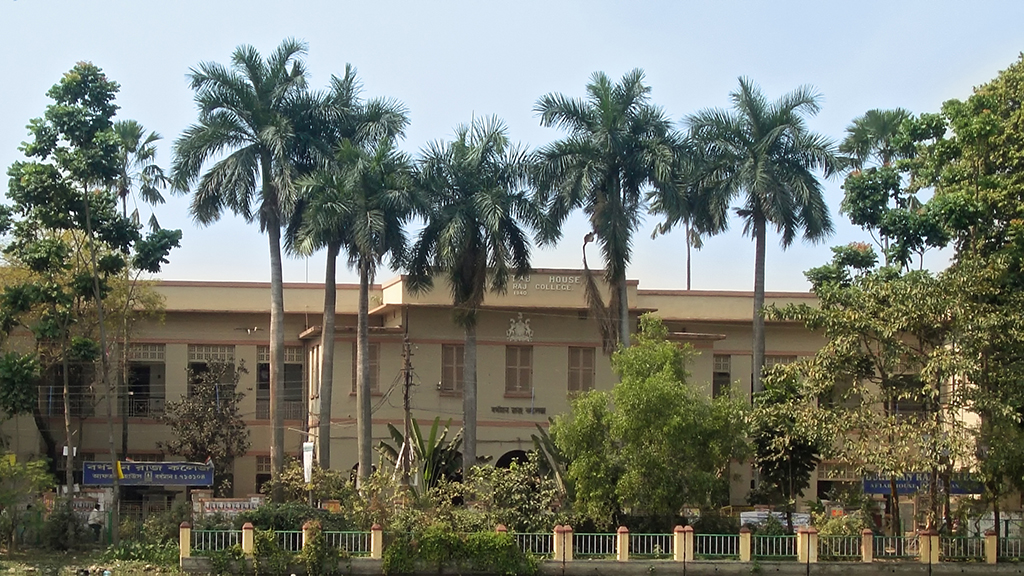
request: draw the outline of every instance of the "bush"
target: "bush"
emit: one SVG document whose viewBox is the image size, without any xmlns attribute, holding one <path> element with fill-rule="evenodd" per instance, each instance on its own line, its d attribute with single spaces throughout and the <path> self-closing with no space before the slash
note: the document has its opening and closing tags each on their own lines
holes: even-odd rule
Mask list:
<svg viewBox="0 0 1024 576">
<path fill-rule="evenodd" d="M 91 534 L 71 508 L 70 502 L 58 502 L 43 524 L 42 531 L 42 544 L 46 549 L 62 551 L 71 549 L 91 539 Z"/>
<path fill-rule="evenodd" d="M 708 534 L 737 534 L 739 530 L 739 522 L 737 518 L 725 515 L 716 510 L 702 511 L 700 516 L 692 523 L 695 533 Z"/>
<path fill-rule="evenodd" d="M 191 521 L 191 506 L 189 502 L 183 501 L 175 501 L 169 510 L 149 515 L 143 523 L 142 528 L 143 541 L 158 544 L 172 541 L 177 542 L 179 535 L 179 528 L 182 522 Z"/>
<path fill-rule="evenodd" d="M 251 522 L 255 528 L 263 530 L 300 530 L 306 521 L 312 520 L 318 522 L 324 530 L 333 531 L 344 531 L 356 529 L 344 515 L 331 513 L 329 511 L 309 506 L 308 504 L 295 502 L 287 502 L 281 504 L 267 503 L 256 509 L 238 515 L 234 522 L 236 528 L 240 528 L 245 522 Z"/>
<path fill-rule="evenodd" d="M 537 573 L 539 566 L 537 560 L 520 549 L 511 535 L 491 532 L 479 532 L 467 534 L 458 534 L 435 524 L 412 534 L 402 533 L 385 549 L 382 567 L 385 574 L 406 574 L 430 572 L 440 573 L 446 568 L 453 568 L 459 572 L 485 573 L 505 576 L 532 575 Z"/>
<path fill-rule="evenodd" d="M 136 540 L 127 540 L 120 543 L 119 547 L 106 549 L 103 558 L 107 561 L 135 561 L 166 566 L 177 566 L 179 559 L 179 548 L 176 543 L 168 542 L 160 544 L 148 543 Z"/>
</svg>

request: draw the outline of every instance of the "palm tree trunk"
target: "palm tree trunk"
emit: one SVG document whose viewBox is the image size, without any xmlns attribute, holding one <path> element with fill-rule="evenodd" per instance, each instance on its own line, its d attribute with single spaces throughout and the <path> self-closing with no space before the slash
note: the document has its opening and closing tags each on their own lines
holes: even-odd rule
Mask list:
<svg viewBox="0 0 1024 576">
<path fill-rule="evenodd" d="M 471 320 L 465 325 L 464 369 L 463 406 L 463 428 L 464 432 L 463 453 L 463 478 L 468 477 L 468 471 L 476 463 L 477 449 L 477 354 L 476 323 Z"/>
<path fill-rule="evenodd" d="M 763 390 L 762 376 L 765 352 L 765 323 L 763 313 L 765 294 L 765 275 L 766 223 L 763 215 L 756 215 L 754 223 L 755 251 L 754 290 L 752 341 L 752 379 L 751 388 L 752 394 L 757 393 Z"/>
<path fill-rule="evenodd" d="M 630 345 L 630 321 L 628 299 L 628 284 L 623 273 L 623 277 L 619 280 L 619 284 L 617 288 L 619 292 L 620 341 L 623 348 L 628 348 Z"/>
<path fill-rule="evenodd" d="M 685 231 L 686 237 L 686 290 L 691 291 L 691 257 L 692 233 L 690 221 L 687 218 Z"/>
<path fill-rule="evenodd" d="M 357 329 L 357 433 L 358 475 L 360 486 L 363 480 L 370 476 L 372 464 L 372 423 L 369 370 L 368 307 L 369 273 L 369 266 L 365 257 L 360 257 L 358 264 L 360 276 Z"/>
<path fill-rule="evenodd" d="M 336 302 L 336 267 L 340 244 L 332 243 L 328 245 L 325 278 L 324 309 L 321 339 L 321 364 L 319 398 L 319 410 L 317 426 L 317 451 L 319 465 L 324 469 L 330 469 L 330 426 L 332 415 L 332 402 L 335 342 Z"/>
<path fill-rule="evenodd" d="M 283 322 L 284 312 L 280 222 L 275 213 L 267 216 L 267 227 L 269 240 L 271 272 L 270 362 L 270 416 L 272 424 L 271 453 L 272 478 L 279 481 L 284 465 L 284 439 L 283 412 L 279 404 L 283 396 L 283 385 L 281 374 L 284 361 L 284 331 Z M 279 483 L 275 483 L 275 488 L 272 495 L 272 502 L 283 502 L 283 492 Z M 265 178 L 269 177 L 269 172 L 265 171 Z"/>
</svg>

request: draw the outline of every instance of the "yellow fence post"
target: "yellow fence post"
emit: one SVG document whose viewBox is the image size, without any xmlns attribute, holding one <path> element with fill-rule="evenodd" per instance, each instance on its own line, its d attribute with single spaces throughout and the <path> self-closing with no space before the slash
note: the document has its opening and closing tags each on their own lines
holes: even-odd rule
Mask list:
<svg viewBox="0 0 1024 576">
<path fill-rule="evenodd" d="M 187 521 L 181 523 L 179 529 L 179 566 L 181 563 L 181 559 L 188 558 L 190 557 L 191 543 L 191 524 Z"/>
<path fill-rule="evenodd" d="M 751 530 L 746 526 L 740 527 L 739 538 L 739 556 L 741 562 L 751 562 Z"/>
<path fill-rule="evenodd" d="M 558 561 L 564 561 L 563 540 L 562 535 L 563 529 L 563 525 L 555 525 L 553 529 L 553 539 L 552 544 L 553 560 Z"/>
<path fill-rule="evenodd" d="M 242 551 L 245 556 L 253 557 L 254 551 L 254 525 L 250 522 L 246 522 L 242 527 Z"/>
<path fill-rule="evenodd" d="M 302 548 L 305 549 L 307 544 L 311 542 L 313 537 L 312 533 L 312 529 L 314 525 L 312 521 L 307 520 L 302 527 Z"/>
<path fill-rule="evenodd" d="M 987 530 L 984 534 L 984 543 L 986 564 L 996 564 L 998 561 L 998 534 L 993 530 Z"/>
<path fill-rule="evenodd" d="M 673 530 L 673 560 L 677 562 L 682 562 L 686 561 L 685 545 L 683 527 L 679 525 L 676 525 Z"/>
<path fill-rule="evenodd" d="M 624 526 L 620 526 L 617 530 L 616 537 L 616 556 L 618 561 L 624 562 L 629 560 L 629 532 L 628 528 Z"/>
<path fill-rule="evenodd" d="M 564 561 L 566 562 L 573 561 L 574 555 L 574 549 L 573 528 L 569 525 L 565 525 L 563 528 L 562 538 L 563 536 L 563 545 Z"/>
<path fill-rule="evenodd" d="M 863 563 L 873 563 L 873 532 L 869 529 L 864 529 L 861 533 L 861 557 Z"/>
<path fill-rule="evenodd" d="M 370 555 L 372 559 L 381 559 L 383 554 L 383 534 L 382 527 L 378 524 L 374 523 L 371 528 L 371 546 Z"/>
<path fill-rule="evenodd" d="M 807 548 L 806 549 L 806 563 L 817 563 L 818 559 L 818 537 L 819 535 L 817 529 L 812 526 L 806 529 L 805 534 Z"/>
<path fill-rule="evenodd" d="M 797 562 L 805 564 L 808 563 L 808 534 L 805 527 L 802 526 L 797 529 L 796 536 L 796 550 Z"/>
</svg>

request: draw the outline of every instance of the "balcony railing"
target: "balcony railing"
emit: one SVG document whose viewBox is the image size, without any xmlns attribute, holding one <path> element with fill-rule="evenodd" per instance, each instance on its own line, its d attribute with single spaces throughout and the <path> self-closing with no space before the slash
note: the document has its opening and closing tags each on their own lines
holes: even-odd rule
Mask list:
<svg viewBox="0 0 1024 576">
<path fill-rule="evenodd" d="M 165 411 L 166 401 L 164 398 L 157 398 L 129 398 L 128 402 L 127 411 L 129 417 L 154 417 L 162 415 Z"/>
<path fill-rule="evenodd" d="M 305 417 L 305 406 L 303 401 L 292 400 L 282 401 L 281 406 L 283 413 L 284 420 L 303 420 Z M 270 400 L 267 398 L 257 398 L 256 403 L 256 420 L 270 420 Z"/>
<path fill-rule="evenodd" d="M 63 386 L 44 386 L 40 388 L 39 404 L 41 413 L 45 416 L 51 417 L 56 416 L 62 416 L 64 413 Z M 71 388 L 69 392 L 69 412 L 72 417 L 88 417 L 94 414 L 93 398 L 91 392 L 81 387 L 77 386 Z"/>
</svg>

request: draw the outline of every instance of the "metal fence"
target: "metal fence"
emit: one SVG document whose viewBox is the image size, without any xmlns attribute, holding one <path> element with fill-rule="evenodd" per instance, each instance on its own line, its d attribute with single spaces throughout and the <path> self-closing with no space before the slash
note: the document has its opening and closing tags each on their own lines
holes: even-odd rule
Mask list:
<svg viewBox="0 0 1024 576">
<path fill-rule="evenodd" d="M 192 550 L 199 551 L 215 551 L 228 549 L 236 545 L 241 545 L 242 530 L 191 530 L 191 536 L 192 540 L 191 545 Z"/>
<path fill-rule="evenodd" d="M 940 555 L 941 559 L 954 561 L 983 560 L 985 557 L 984 538 L 978 537 L 945 537 L 940 539 Z"/>
<path fill-rule="evenodd" d="M 629 553 L 631 557 L 633 556 L 649 558 L 670 558 L 673 554 L 673 535 L 669 534 L 629 534 Z"/>
<path fill-rule="evenodd" d="M 1020 538 L 1000 538 L 997 552 L 998 558 L 1021 558 L 1024 553 L 1024 541 Z"/>
<path fill-rule="evenodd" d="M 303 535 L 302 531 L 285 531 L 275 531 L 274 534 L 278 545 L 282 550 L 295 553 L 302 550 Z"/>
<path fill-rule="evenodd" d="M 703 534 L 695 534 L 695 549 L 694 554 L 697 559 L 703 559 L 739 558 L 739 535 Z"/>
<path fill-rule="evenodd" d="M 616 534 L 573 533 L 573 551 L 574 557 L 583 559 L 588 558 L 603 558 L 614 557 L 616 554 Z"/>
<path fill-rule="evenodd" d="M 325 542 L 328 547 L 342 550 L 353 556 L 361 556 L 370 555 L 371 537 L 369 532 L 337 531 L 323 531 Z"/>
<path fill-rule="evenodd" d="M 873 544 L 874 548 L 873 553 L 874 558 L 882 560 L 889 559 L 900 559 L 918 557 L 918 540 L 916 536 L 907 537 L 897 536 L 876 536 L 873 540 Z"/>
<path fill-rule="evenodd" d="M 753 557 L 762 558 L 795 558 L 797 554 L 796 547 L 796 536 L 792 535 L 754 535 L 752 539 L 752 548 L 751 552 Z"/>
<path fill-rule="evenodd" d="M 826 535 L 819 535 L 818 540 L 818 559 L 824 561 L 860 561 L 862 558 L 861 546 L 862 540 L 862 536 Z"/>
<path fill-rule="evenodd" d="M 514 533 L 513 537 L 523 552 L 537 556 L 549 556 L 553 554 L 554 538 L 553 533 Z"/>
</svg>

